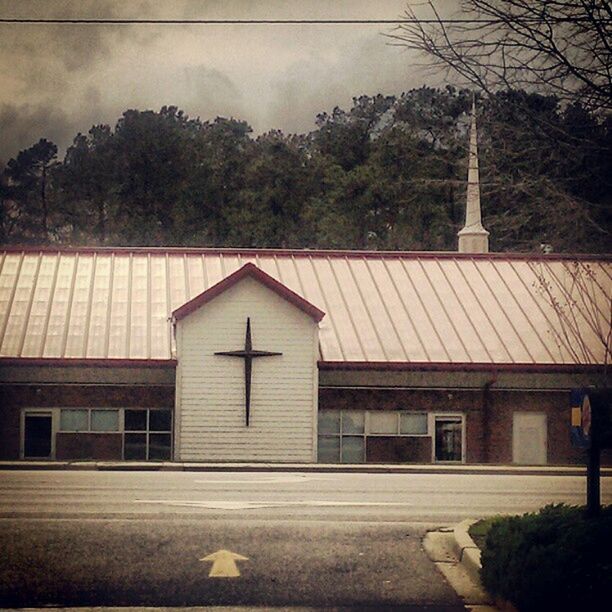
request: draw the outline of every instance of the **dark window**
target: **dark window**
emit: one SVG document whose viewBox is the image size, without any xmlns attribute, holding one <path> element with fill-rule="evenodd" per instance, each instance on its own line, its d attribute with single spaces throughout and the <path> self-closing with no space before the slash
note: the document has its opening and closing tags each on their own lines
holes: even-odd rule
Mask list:
<svg viewBox="0 0 612 612">
<path fill-rule="evenodd" d="M 318 461 L 324 463 L 362 463 L 365 459 L 365 443 L 364 439 L 365 425 L 365 412 L 357 410 L 321 410 L 318 415 L 318 426 L 319 430 L 318 443 Z"/>
<path fill-rule="evenodd" d="M 131 460 L 147 460 L 147 434 L 143 433 L 133 434 L 135 433 L 125 433 L 124 452 L 124 459 Z"/>
<path fill-rule="evenodd" d="M 172 444 L 171 436 L 172 426 L 172 410 L 145 409 L 124 409 L 124 460 L 170 460 Z"/>
<path fill-rule="evenodd" d="M 171 411 L 167 410 L 149 410 L 149 431 L 167 432 L 171 431 Z"/>
<path fill-rule="evenodd" d="M 125 431 L 146 431 L 147 427 L 147 410 L 136 410 L 126 409 L 124 417 L 125 421 L 124 427 Z"/>
<path fill-rule="evenodd" d="M 149 436 L 149 459 L 154 460 L 169 460 L 171 455 L 171 434 L 153 434 L 152 432 Z"/>
<path fill-rule="evenodd" d="M 343 436 L 341 444 L 342 444 L 341 454 L 343 463 L 363 463 L 365 458 L 365 445 L 363 436 Z"/>
</svg>

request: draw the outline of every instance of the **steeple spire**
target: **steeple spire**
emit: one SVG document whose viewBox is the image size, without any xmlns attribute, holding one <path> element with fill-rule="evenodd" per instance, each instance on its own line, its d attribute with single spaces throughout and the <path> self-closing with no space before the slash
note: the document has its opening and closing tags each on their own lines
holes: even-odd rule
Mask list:
<svg viewBox="0 0 612 612">
<path fill-rule="evenodd" d="M 489 251 L 488 239 L 489 233 L 482 225 L 481 217 L 480 194 L 477 139 L 476 114 L 475 100 L 473 100 L 470 134 L 468 169 L 468 179 L 466 199 L 466 210 L 465 225 L 458 233 L 458 251 L 468 253 L 485 253 Z"/>
</svg>

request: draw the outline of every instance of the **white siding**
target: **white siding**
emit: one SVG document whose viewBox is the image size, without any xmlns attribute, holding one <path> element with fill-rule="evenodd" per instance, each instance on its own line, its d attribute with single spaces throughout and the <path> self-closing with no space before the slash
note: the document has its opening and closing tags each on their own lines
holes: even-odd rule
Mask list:
<svg viewBox="0 0 612 612">
<path fill-rule="evenodd" d="M 177 398 L 176 459 L 184 461 L 266 461 L 311 462 L 316 460 L 316 438 L 318 326 L 310 317 L 253 279 L 245 278 L 177 323 Z M 252 349 L 281 352 L 281 356 L 254 358 L 251 393 L 250 426 L 245 426 L 245 402 L 244 359 L 215 355 L 216 352 L 244 349 L 247 316 L 251 318 Z"/>
</svg>

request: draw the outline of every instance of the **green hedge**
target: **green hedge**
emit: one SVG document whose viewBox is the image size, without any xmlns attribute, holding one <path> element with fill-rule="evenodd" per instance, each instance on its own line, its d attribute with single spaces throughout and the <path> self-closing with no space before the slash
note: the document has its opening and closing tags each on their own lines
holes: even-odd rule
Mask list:
<svg viewBox="0 0 612 612">
<path fill-rule="evenodd" d="M 522 612 L 538 611 L 589 610 L 612 609 L 612 506 L 603 507 L 601 517 L 586 520 L 584 508 L 550 504 L 539 511 L 521 516 L 501 518 L 493 524 L 487 536 L 485 548 L 482 553 L 482 583 L 490 594 L 510 601 Z"/>
</svg>

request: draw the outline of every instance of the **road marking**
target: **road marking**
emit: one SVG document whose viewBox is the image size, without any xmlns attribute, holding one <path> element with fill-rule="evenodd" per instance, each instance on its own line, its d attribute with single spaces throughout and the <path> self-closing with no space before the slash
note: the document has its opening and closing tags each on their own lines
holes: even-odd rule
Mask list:
<svg viewBox="0 0 612 612">
<path fill-rule="evenodd" d="M 212 561 L 213 564 L 209 573 L 209 577 L 216 578 L 223 578 L 240 577 L 240 572 L 235 562 L 236 561 L 245 561 L 249 560 L 248 558 L 239 554 L 223 549 L 221 549 L 203 558 L 199 559 L 201 561 Z"/>
<path fill-rule="evenodd" d="M 312 500 L 290 501 L 215 501 L 206 500 L 204 501 L 192 500 L 146 500 L 138 499 L 134 502 L 149 504 L 160 504 L 164 505 L 225 510 L 244 510 L 266 508 L 277 508 L 291 506 L 332 507 L 369 507 L 384 506 L 407 507 L 412 504 L 407 503 L 385 502 L 364 502 L 342 501 L 324 501 Z"/>
<path fill-rule="evenodd" d="M 202 480 L 200 479 L 194 480 L 194 483 L 210 485 L 219 484 L 249 484 L 253 485 L 268 484 L 304 483 L 305 482 L 315 480 L 320 480 L 320 478 L 303 475 L 280 475 L 271 477 L 267 476 L 260 479 L 220 479 Z"/>
<path fill-rule="evenodd" d="M 220 501 L 201 501 L 179 500 L 134 500 L 139 503 L 158 504 L 198 508 L 204 508 L 220 510 L 243 510 L 274 507 L 275 503 L 263 502 Z"/>
</svg>

